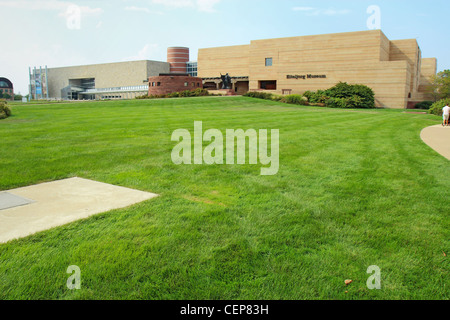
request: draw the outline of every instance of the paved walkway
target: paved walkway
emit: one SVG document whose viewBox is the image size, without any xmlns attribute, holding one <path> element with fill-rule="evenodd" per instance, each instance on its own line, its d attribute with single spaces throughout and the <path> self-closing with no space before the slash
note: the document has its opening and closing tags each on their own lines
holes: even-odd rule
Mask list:
<svg viewBox="0 0 450 320">
<path fill-rule="evenodd" d="M 155 194 L 79 178 L 71 178 L 63 180 L 46 183 L 0 192 L 0 243 L 23 237 L 45 230 L 62 225 L 97 214 L 120 208 L 126 207 L 159 196 Z"/>
<path fill-rule="evenodd" d="M 450 160 L 450 126 L 443 127 L 442 125 L 437 125 L 429 127 L 422 130 L 421 135 L 421 139 L 428 145 L 437 152 L 443 156 Z"/>
</svg>

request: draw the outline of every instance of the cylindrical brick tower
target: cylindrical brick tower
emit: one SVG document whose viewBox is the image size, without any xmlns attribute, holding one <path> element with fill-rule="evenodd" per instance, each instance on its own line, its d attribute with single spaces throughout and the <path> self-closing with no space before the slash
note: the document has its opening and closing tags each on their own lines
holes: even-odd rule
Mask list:
<svg viewBox="0 0 450 320">
<path fill-rule="evenodd" d="M 183 47 L 169 47 L 167 53 L 167 62 L 170 63 L 170 72 L 173 73 L 187 73 L 187 67 L 186 63 L 189 62 L 189 48 Z"/>
</svg>

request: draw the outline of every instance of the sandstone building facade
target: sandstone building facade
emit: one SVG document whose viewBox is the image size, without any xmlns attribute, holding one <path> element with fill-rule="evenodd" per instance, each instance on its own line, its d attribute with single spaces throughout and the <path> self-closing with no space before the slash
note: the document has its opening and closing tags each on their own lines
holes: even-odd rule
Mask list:
<svg viewBox="0 0 450 320">
<path fill-rule="evenodd" d="M 430 76 L 436 74 L 437 62 L 435 58 L 423 58 L 417 41 L 413 39 L 390 41 L 380 29 L 367 31 L 284 38 L 251 41 L 250 45 L 245 45 L 200 49 L 198 53 L 198 76 L 204 78 L 204 88 L 218 87 L 217 75 L 228 73 L 234 78 L 233 88 L 237 93 L 246 88 L 251 91 L 262 90 L 278 94 L 305 93 L 303 92 L 330 88 L 340 81 L 352 84 L 364 84 L 374 89 L 377 107 L 405 108 L 423 100 L 431 100 L 428 90 Z"/>
</svg>

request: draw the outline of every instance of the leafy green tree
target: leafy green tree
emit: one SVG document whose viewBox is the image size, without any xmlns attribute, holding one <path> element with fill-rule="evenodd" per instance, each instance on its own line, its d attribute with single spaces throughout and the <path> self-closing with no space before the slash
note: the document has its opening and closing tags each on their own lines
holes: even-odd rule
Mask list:
<svg viewBox="0 0 450 320">
<path fill-rule="evenodd" d="M 440 72 L 436 75 L 431 78 L 432 85 L 431 86 L 431 92 L 436 100 L 448 98 L 450 98 L 450 70 L 446 69 L 446 70 Z"/>
</svg>

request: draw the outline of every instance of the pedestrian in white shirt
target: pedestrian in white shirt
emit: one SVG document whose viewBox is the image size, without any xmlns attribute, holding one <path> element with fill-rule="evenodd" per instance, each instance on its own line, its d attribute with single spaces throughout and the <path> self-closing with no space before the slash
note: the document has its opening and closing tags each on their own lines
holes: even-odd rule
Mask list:
<svg viewBox="0 0 450 320">
<path fill-rule="evenodd" d="M 444 123 L 443 121 L 443 126 L 448 126 L 449 124 L 450 112 L 450 108 L 447 103 L 447 105 L 442 109 L 443 113 L 443 117 Z"/>
</svg>

